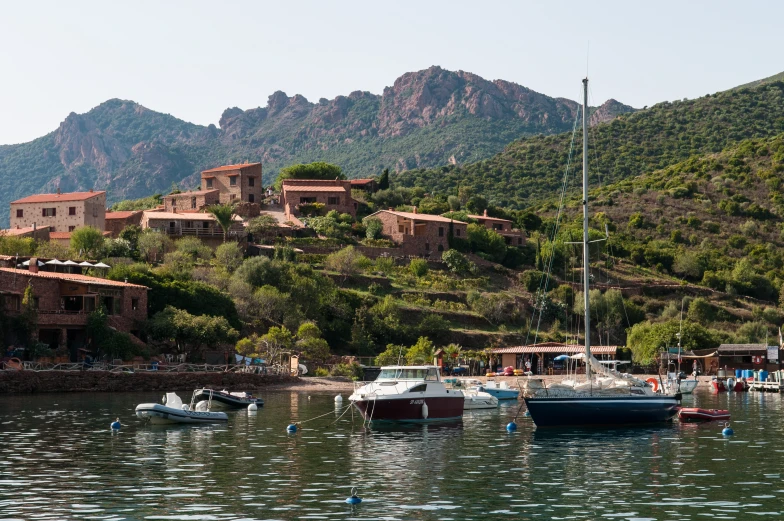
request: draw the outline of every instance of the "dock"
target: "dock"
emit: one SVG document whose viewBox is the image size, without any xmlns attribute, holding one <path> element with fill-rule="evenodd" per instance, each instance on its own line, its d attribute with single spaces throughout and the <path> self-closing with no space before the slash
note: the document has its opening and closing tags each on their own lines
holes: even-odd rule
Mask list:
<svg viewBox="0 0 784 521">
<path fill-rule="evenodd" d="M 772 381 L 758 381 L 748 381 L 749 391 L 766 392 L 782 392 L 784 389 L 784 382 Z"/>
</svg>

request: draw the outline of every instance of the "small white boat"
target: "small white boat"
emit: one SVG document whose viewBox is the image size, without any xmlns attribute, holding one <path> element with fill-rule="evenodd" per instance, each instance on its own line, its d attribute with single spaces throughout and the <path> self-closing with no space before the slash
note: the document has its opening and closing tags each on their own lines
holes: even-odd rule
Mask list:
<svg viewBox="0 0 784 521">
<path fill-rule="evenodd" d="M 220 391 L 216 391 L 208 388 L 201 388 L 194 391 L 194 398 L 196 402 L 203 401 L 210 401 L 211 408 L 220 409 L 246 409 L 249 405 L 254 404 L 258 407 L 263 407 L 264 403 L 263 399 L 255 397 L 251 394 L 246 392 L 232 392 L 224 390 Z"/>
<path fill-rule="evenodd" d="M 485 392 L 479 391 L 475 389 L 468 389 L 463 391 L 465 396 L 463 410 L 490 409 L 494 409 L 498 407 L 499 399 Z"/>
<path fill-rule="evenodd" d="M 497 384 L 494 380 L 488 380 L 485 385 L 477 390 L 488 393 L 500 400 L 517 400 L 519 395 L 519 389 L 513 389 L 509 387 L 507 383 L 503 381 Z"/>
<path fill-rule="evenodd" d="M 200 402 L 194 407 L 183 405 L 182 401 L 176 393 L 167 393 L 164 397 L 164 404 L 152 403 L 144 403 L 137 406 L 135 410 L 138 418 L 148 421 L 153 424 L 163 424 L 186 423 L 190 424 L 199 423 L 216 423 L 228 421 L 228 416 L 222 412 L 211 412 L 209 409 L 209 402 Z"/>
</svg>

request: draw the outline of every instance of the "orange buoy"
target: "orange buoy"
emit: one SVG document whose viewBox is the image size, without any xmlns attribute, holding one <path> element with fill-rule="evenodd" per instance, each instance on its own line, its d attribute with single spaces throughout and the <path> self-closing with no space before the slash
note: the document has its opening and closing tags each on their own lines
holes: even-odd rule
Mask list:
<svg viewBox="0 0 784 521">
<path fill-rule="evenodd" d="M 656 378 L 652 377 L 646 380 L 646 383 L 649 383 L 653 388 L 654 392 L 658 392 L 659 384 Z"/>
</svg>

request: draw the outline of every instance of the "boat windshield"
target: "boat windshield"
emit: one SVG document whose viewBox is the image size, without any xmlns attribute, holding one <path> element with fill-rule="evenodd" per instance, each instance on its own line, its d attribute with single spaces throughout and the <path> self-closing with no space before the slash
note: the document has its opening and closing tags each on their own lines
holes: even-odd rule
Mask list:
<svg viewBox="0 0 784 521">
<path fill-rule="evenodd" d="M 393 369 L 382 369 L 382 370 L 376 380 L 411 380 L 434 381 L 438 380 L 436 369 L 432 368 L 431 369 L 417 368 L 415 369 L 399 368 Z"/>
</svg>

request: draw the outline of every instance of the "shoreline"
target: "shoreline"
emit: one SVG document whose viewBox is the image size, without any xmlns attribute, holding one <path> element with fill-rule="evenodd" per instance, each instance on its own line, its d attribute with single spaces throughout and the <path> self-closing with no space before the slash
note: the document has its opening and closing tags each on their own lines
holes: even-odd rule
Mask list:
<svg viewBox="0 0 784 521">
<path fill-rule="evenodd" d="M 103 371 L 23 371 L 0 371 L 0 394 L 16 394 L 86 392 L 106 392 L 191 391 L 196 388 L 207 387 L 237 391 L 280 391 L 350 393 L 354 390 L 354 382 L 343 377 L 302 377 L 283 375 L 266 375 L 212 372 L 167 373 L 150 371 L 133 373 L 122 373 Z M 524 376 L 498 376 L 489 378 L 497 382 L 506 382 L 511 388 L 520 388 L 528 377 Z M 546 385 L 559 382 L 567 375 L 533 375 L 531 379 L 543 380 Z M 697 389 L 709 387 L 712 376 L 699 376 Z M 638 379 L 659 378 L 658 375 L 634 375 Z M 470 378 L 485 382 L 489 379 L 483 375 Z"/>
</svg>

